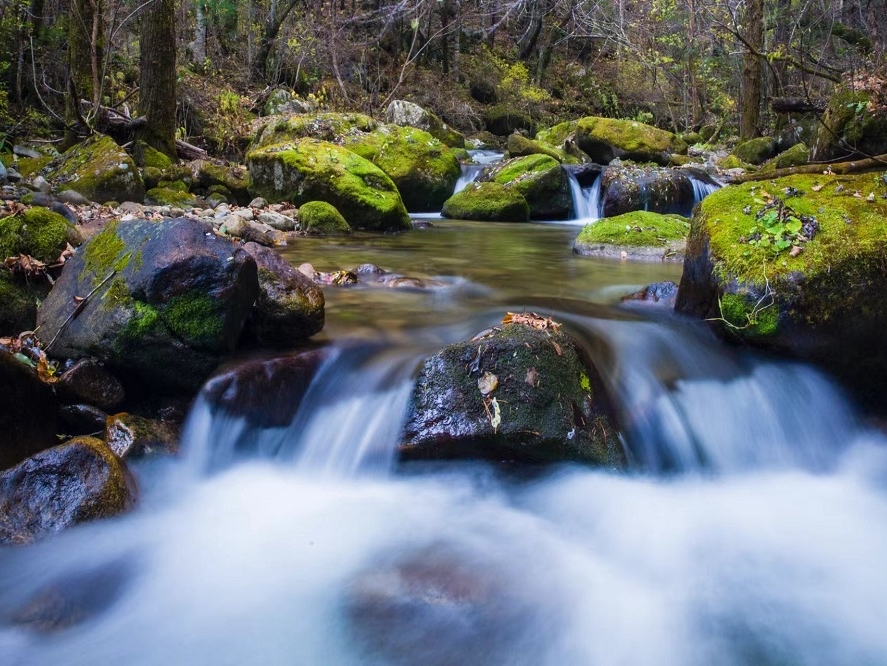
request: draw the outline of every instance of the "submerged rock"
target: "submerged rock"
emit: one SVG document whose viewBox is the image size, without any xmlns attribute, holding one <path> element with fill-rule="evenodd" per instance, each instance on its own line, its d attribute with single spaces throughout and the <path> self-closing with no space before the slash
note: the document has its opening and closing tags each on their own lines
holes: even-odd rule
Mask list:
<svg viewBox="0 0 887 666">
<path fill-rule="evenodd" d="M 163 387 L 196 388 L 235 346 L 259 292 L 255 260 L 231 242 L 217 236 L 200 222 L 182 218 L 158 221 L 136 220 L 112 223 L 92 239 L 66 265 L 53 290 L 38 310 L 39 335 L 49 354 L 63 358 L 97 357 L 124 380 L 138 379 Z"/>
<path fill-rule="evenodd" d="M 130 508 L 134 500 L 124 465 L 101 440 L 89 437 L 79 437 L 36 454 L 15 467 L 0 474 L 0 544 L 17 544 L 28 543 L 50 535 L 72 525 L 91 520 L 116 515 Z"/>
<path fill-rule="evenodd" d="M 887 269 L 884 262 L 884 240 L 887 236 L 887 184 L 879 173 L 854 176 L 798 175 L 760 184 L 748 183 L 727 187 L 707 197 L 696 210 L 675 310 L 706 319 L 726 339 L 745 342 L 780 353 L 817 362 L 839 377 L 870 405 L 878 404 L 887 388 L 887 347 L 883 333 L 887 324 L 884 295 L 887 288 Z"/>
<path fill-rule="evenodd" d="M 446 347 L 423 363 L 412 397 L 400 452 L 402 459 L 431 458 L 480 458 L 529 462 L 577 461 L 597 465 L 622 465 L 622 449 L 606 411 L 606 398 L 598 385 L 592 383 L 595 373 L 585 365 L 572 338 L 558 329 L 558 325 L 533 315 L 514 315 L 516 321 L 484 333 L 471 340 Z"/>
<path fill-rule="evenodd" d="M 639 291 L 633 293 L 622 298 L 621 301 L 628 304 L 639 303 L 654 305 L 670 309 L 674 307 L 678 289 L 678 285 L 674 282 L 670 281 L 664 281 L 651 284 Z"/>
</svg>

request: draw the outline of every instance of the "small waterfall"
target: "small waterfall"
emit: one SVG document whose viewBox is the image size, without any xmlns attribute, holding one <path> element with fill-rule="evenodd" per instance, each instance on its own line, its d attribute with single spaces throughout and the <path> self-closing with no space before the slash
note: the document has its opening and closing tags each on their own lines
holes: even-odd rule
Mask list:
<svg viewBox="0 0 887 666">
<path fill-rule="evenodd" d="M 567 171 L 573 203 L 574 213 L 574 222 L 585 224 L 599 220 L 601 216 L 600 212 L 601 202 L 601 183 L 602 179 L 599 175 L 590 187 L 582 188 L 574 173 Z"/>
<path fill-rule="evenodd" d="M 460 192 L 469 184 L 473 182 L 477 179 L 484 167 L 482 164 L 461 164 L 462 173 L 455 186 L 453 194 Z"/>
<path fill-rule="evenodd" d="M 693 206 L 694 206 L 700 202 L 707 196 L 720 188 L 719 184 L 699 179 L 691 175 L 690 178 L 693 188 L 694 197 Z"/>
<path fill-rule="evenodd" d="M 469 150 L 468 153 L 474 163 L 479 164 L 484 166 L 496 162 L 501 161 L 504 157 L 504 152 L 482 149 L 477 150 Z"/>
</svg>

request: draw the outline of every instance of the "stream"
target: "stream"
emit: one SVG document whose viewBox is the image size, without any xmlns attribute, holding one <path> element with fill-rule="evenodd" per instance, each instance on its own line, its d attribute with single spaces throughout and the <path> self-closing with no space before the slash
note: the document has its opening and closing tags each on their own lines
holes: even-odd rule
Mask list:
<svg viewBox="0 0 887 666">
<path fill-rule="evenodd" d="M 434 220 L 433 226 L 404 234 L 303 239 L 283 253 L 289 261 L 329 272 L 368 263 L 429 282 L 426 289 L 395 289 L 376 285 L 325 289 L 327 323 L 317 341 L 332 349 L 289 426 L 260 431 L 198 399 L 188 420 L 180 460 L 152 460 L 134 466 L 143 498 L 135 513 L 82 526 L 30 547 L 0 549 L 0 661 L 4 666 L 85 665 L 540 665 L 873 665 L 887 663 L 887 450 L 884 436 L 865 427 L 852 404 L 829 379 L 809 366 L 777 362 L 722 345 L 699 324 L 641 306 L 619 306 L 620 297 L 654 281 L 680 279 L 680 264 L 620 262 L 581 257 L 570 252 L 578 227 L 567 224 L 497 224 Z M 396 446 L 416 368 L 424 357 L 500 322 L 505 312 L 525 309 L 560 320 L 598 364 L 597 370 L 615 399 L 632 468 L 627 474 L 568 465 L 536 469 L 471 462 L 397 463 Z M 74 617 L 69 626 L 48 631 L 27 619 L 47 607 L 64 607 Z"/>
</svg>

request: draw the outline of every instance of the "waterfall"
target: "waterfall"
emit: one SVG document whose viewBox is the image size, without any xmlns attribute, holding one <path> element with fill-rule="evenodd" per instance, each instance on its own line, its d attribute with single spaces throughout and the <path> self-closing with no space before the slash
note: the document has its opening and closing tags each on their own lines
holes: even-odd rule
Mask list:
<svg viewBox="0 0 887 666">
<path fill-rule="evenodd" d="M 483 170 L 484 166 L 480 164 L 461 164 L 462 173 L 454 188 L 454 194 L 460 192 L 469 184 L 475 181 Z"/>
<path fill-rule="evenodd" d="M 690 174 L 689 177 L 693 187 L 694 197 L 693 205 L 694 207 L 707 196 L 720 188 L 720 185 L 714 182 L 704 180 L 697 178 Z"/>
<path fill-rule="evenodd" d="M 602 177 L 598 176 L 590 187 L 582 188 L 574 173 L 567 171 L 573 203 L 574 215 L 572 222 L 584 224 L 596 221 L 601 218 L 601 185 Z"/>
</svg>

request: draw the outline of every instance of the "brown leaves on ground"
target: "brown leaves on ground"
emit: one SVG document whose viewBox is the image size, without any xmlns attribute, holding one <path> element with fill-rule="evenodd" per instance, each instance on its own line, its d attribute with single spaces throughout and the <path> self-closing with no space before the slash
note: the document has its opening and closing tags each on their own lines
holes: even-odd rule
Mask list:
<svg viewBox="0 0 887 666">
<path fill-rule="evenodd" d="M 41 347 L 39 341 L 31 331 L 27 331 L 15 336 L 0 337 L 0 346 L 6 349 L 18 361 L 35 371 L 39 379 L 45 383 L 52 384 L 58 381 L 58 367 L 55 362 L 50 361 Z"/>
<path fill-rule="evenodd" d="M 556 322 L 550 317 L 543 317 L 535 313 L 530 312 L 518 313 L 507 312 L 502 321 L 503 324 L 518 324 L 528 326 L 540 330 L 549 330 L 557 332 L 562 324 Z"/>
</svg>

